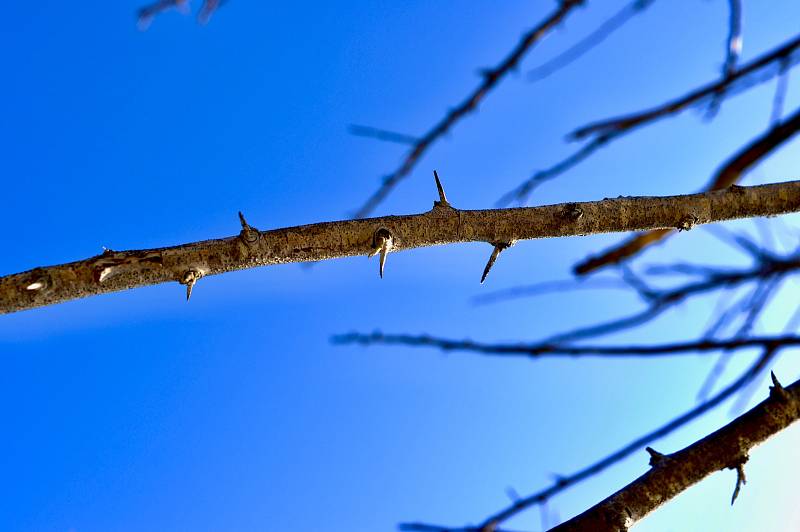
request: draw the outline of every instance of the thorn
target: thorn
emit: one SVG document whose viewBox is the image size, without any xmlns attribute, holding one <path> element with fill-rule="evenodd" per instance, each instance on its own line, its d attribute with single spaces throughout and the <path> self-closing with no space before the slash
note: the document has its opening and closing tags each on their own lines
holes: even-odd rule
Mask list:
<svg viewBox="0 0 800 532">
<path fill-rule="evenodd" d="M 373 238 L 372 249 L 368 255 L 368 259 L 380 253 L 379 272 L 380 277 L 383 278 L 383 274 L 385 266 L 386 258 L 393 244 L 393 238 L 391 233 L 388 229 L 382 228 L 375 232 Z"/>
<path fill-rule="evenodd" d="M 434 202 L 434 206 L 451 207 L 448 201 L 444 190 L 436 170 L 433 171 L 435 179 L 436 184 L 438 193 L 440 198 L 438 202 Z"/>
<path fill-rule="evenodd" d="M 203 275 L 202 273 L 196 270 L 189 270 L 184 273 L 182 280 L 181 279 L 180 284 L 186 285 L 186 298 L 187 302 L 189 301 L 195 284 Z"/>
<path fill-rule="evenodd" d="M 790 395 L 778 380 L 773 371 L 770 372 L 771 378 L 773 384 L 770 388 L 770 397 L 778 399 L 782 401 L 790 401 Z"/>
<path fill-rule="evenodd" d="M 735 488 L 732 497 L 731 501 L 731 505 L 733 505 L 739 494 L 742 486 L 747 483 L 744 468 L 747 458 L 738 463 L 735 467 L 731 468 L 736 470 L 737 474 L 737 478 Z"/>
<path fill-rule="evenodd" d="M 481 278 L 480 283 L 483 284 L 488 275 L 501 252 L 510 247 L 514 244 L 514 242 L 506 243 L 494 243 L 494 249 L 485 267 Z"/>
<path fill-rule="evenodd" d="M 246 243 L 253 243 L 259 239 L 259 231 L 248 224 L 242 212 L 239 210 L 238 214 L 242 228 L 240 236 Z"/>
<path fill-rule="evenodd" d="M 649 453 L 650 457 L 649 465 L 653 467 L 657 467 L 661 465 L 666 462 L 669 458 L 668 456 L 659 452 L 648 446 L 644 449 Z"/>
</svg>

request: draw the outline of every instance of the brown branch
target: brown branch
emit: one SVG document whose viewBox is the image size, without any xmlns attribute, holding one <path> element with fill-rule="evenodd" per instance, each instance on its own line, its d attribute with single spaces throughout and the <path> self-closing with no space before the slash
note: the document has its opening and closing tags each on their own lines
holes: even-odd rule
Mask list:
<svg viewBox="0 0 800 532">
<path fill-rule="evenodd" d="M 482 81 L 463 101 L 449 112 L 415 143 L 396 170 L 384 178 L 380 187 L 355 213 L 355 218 L 362 218 L 370 214 L 388 195 L 397 184 L 408 176 L 417 163 L 428 149 L 466 115 L 475 110 L 501 79 L 516 68 L 525 54 L 554 28 L 575 8 L 583 4 L 585 0 L 560 0 L 557 8 L 539 24 L 525 34 L 517 45 L 495 68 L 486 70 L 482 75 Z"/>
<path fill-rule="evenodd" d="M 564 358 L 591 357 L 624 358 L 637 357 L 650 358 L 722 351 L 728 353 L 736 350 L 752 348 L 773 349 L 780 347 L 800 347 L 800 336 L 791 335 L 764 337 L 735 338 L 727 340 L 706 339 L 694 341 L 654 345 L 579 346 L 545 343 L 488 344 L 466 340 L 454 340 L 423 335 L 387 334 L 376 331 L 370 334 L 364 334 L 355 332 L 331 337 L 334 344 L 385 345 L 400 345 L 414 347 L 427 347 L 436 348 L 446 352 L 455 351 L 466 351 L 488 355 L 511 356 L 524 356 L 532 358 Z"/>
<path fill-rule="evenodd" d="M 492 532 L 503 522 L 527 509 L 545 502 L 565 490 L 597 474 L 626 458 L 651 443 L 668 435 L 721 404 L 760 374 L 774 357 L 775 351 L 766 349 L 763 354 L 737 379 L 708 400 L 698 405 L 662 426 L 636 439 L 613 453 L 590 465 L 570 475 L 558 477 L 551 485 L 537 492 L 516 501 L 509 506 L 488 517 L 477 526 L 457 527 L 453 528 L 439 527 L 440 532 Z M 417 531 L 432 530 L 423 526 L 432 526 L 419 523 L 401 525 L 402 530 L 413 530 Z"/>
<path fill-rule="evenodd" d="M 729 187 L 739 181 L 745 173 L 797 134 L 800 130 L 800 108 L 794 114 L 749 143 L 719 168 L 705 190 L 717 190 Z M 661 241 L 674 232 L 674 229 L 662 229 L 632 236 L 620 244 L 609 249 L 596 256 L 592 256 L 574 266 L 573 270 L 576 275 L 585 275 L 609 265 L 617 264 L 634 256 L 649 246 Z"/>
<path fill-rule="evenodd" d="M 240 216 L 242 230 L 237 236 L 154 249 L 116 252 L 108 249 L 101 255 L 71 263 L 40 268 L 0 277 L 0 313 L 12 312 L 100 294 L 168 282 L 194 285 L 202 277 L 258 266 L 323 260 L 375 253 L 376 247 L 383 257 L 381 271 L 387 253 L 422 247 L 467 242 L 512 242 L 521 240 L 649 229 L 682 225 L 689 218 L 699 224 L 746 217 L 769 216 L 800 211 L 800 181 L 788 182 L 682 196 L 617 198 L 598 201 L 513 209 L 459 210 L 441 201 L 435 203 L 433 209 L 423 214 L 328 222 L 264 231 L 255 230 Z"/>
<path fill-rule="evenodd" d="M 768 399 L 720 429 L 693 444 L 654 463 L 649 471 L 630 484 L 588 510 L 552 530 L 556 532 L 585 531 L 589 530 L 598 532 L 627 530 L 634 524 L 680 493 L 715 472 L 725 469 L 737 470 L 737 480 L 731 504 L 735 500 L 744 481 L 743 465 L 752 449 L 800 419 L 800 380 L 784 389 L 773 375 L 773 385 Z"/>
<path fill-rule="evenodd" d="M 693 90 L 685 95 L 649 109 L 631 114 L 595 122 L 582 127 L 569 134 L 568 139 L 588 141 L 582 147 L 547 169 L 535 172 L 531 177 L 506 194 L 498 201 L 498 205 L 506 205 L 513 201 L 524 202 L 533 190 L 542 183 L 554 179 L 575 166 L 609 143 L 640 127 L 673 115 L 700 104 L 716 94 L 723 92 L 729 96 L 734 92 L 768 80 L 790 69 L 800 58 L 800 34 L 791 40 L 734 71 L 731 75 Z"/>
</svg>

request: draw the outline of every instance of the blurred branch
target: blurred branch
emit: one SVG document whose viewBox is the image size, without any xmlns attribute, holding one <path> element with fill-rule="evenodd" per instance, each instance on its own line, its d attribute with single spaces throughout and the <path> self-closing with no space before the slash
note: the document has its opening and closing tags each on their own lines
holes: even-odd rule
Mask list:
<svg viewBox="0 0 800 532">
<path fill-rule="evenodd" d="M 7 313 L 110 292 L 175 281 L 185 285 L 188 300 L 196 283 L 203 277 L 256 266 L 325 260 L 351 256 L 380 254 L 379 269 L 382 277 L 387 256 L 391 252 L 429 246 L 480 241 L 496 245 L 529 239 L 670 227 L 683 227 L 745 217 L 766 216 L 800 211 L 800 181 L 731 189 L 691 195 L 662 197 L 633 197 L 515 209 L 461 210 L 450 205 L 437 178 L 440 199 L 431 210 L 423 214 L 328 222 L 264 231 L 251 227 L 240 212 L 241 232 L 236 236 L 161 248 L 127 251 L 106 250 L 103 254 L 71 263 L 40 268 L 0 277 L 0 313 Z"/>
<path fill-rule="evenodd" d="M 779 383 L 773 373 L 769 397 L 751 410 L 704 438 L 673 454 L 663 455 L 651 450 L 650 470 L 633 482 L 588 510 L 555 528 L 551 532 L 625 530 L 680 493 L 715 472 L 727 469 L 737 470 L 737 479 L 731 503 L 735 501 L 744 480 L 743 466 L 747 461 L 752 449 L 800 419 L 800 380 L 785 388 Z"/>
<path fill-rule="evenodd" d="M 419 160 L 431 146 L 465 116 L 476 109 L 494 87 L 510 72 L 516 69 L 520 61 L 528 51 L 554 28 L 575 8 L 583 4 L 585 0 L 560 0 L 556 9 L 538 25 L 525 34 L 515 48 L 497 66 L 482 73 L 482 82 L 461 103 L 451 110 L 425 134 L 419 138 L 404 158 L 399 167 L 390 174 L 384 177 L 381 186 L 355 213 L 354 218 L 362 218 L 370 214 L 388 195 L 397 184 L 408 176 Z"/>
<path fill-rule="evenodd" d="M 487 518 L 478 525 L 452 528 L 440 527 L 436 530 L 442 532 L 492 532 L 503 522 L 527 509 L 545 502 L 565 490 L 585 480 L 598 474 L 609 467 L 621 461 L 651 443 L 668 435 L 711 410 L 736 393 L 760 374 L 774 357 L 775 351 L 767 348 L 748 369 L 733 382 L 714 396 L 660 427 L 644 435 L 596 462 L 569 475 L 559 477 L 549 486 L 537 492 L 516 501 L 512 504 Z M 432 530 L 424 527 L 433 526 L 418 523 L 401 524 L 401 530 L 417 531 Z"/>
<path fill-rule="evenodd" d="M 413 145 L 420 140 L 416 137 L 392 131 L 354 124 L 347 127 L 350 134 L 357 136 L 371 138 L 383 141 Z"/>
<path fill-rule="evenodd" d="M 746 172 L 800 132 L 800 108 L 793 115 L 773 127 L 764 134 L 753 140 L 719 168 L 705 190 L 716 190 L 728 187 L 738 182 Z M 647 247 L 662 240 L 675 231 L 672 229 L 650 231 L 632 236 L 621 243 L 601 253 L 597 256 L 592 256 L 575 265 L 573 270 L 576 275 L 585 275 L 609 265 L 619 263 L 637 254 Z"/>
<path fill-rule="evenodd" d="M 572 358 L 583 357 L 628 358 L 632 357 L 651 358 L 686 354 L 709 353 L 719 351 L 728 352 L 756 347 L 767 349 L 774 349 L 780 347 L 800 346 L 800 336 L 790 335 L 767 337 L 752 337 L 723 340 L 705 339 L 696 341 L 650 345 L 629 345 L 577 346 L 560 344 L 542 343 L 491 344 L 475 342 L 470 340 L 453 340 L 425 335 L 387 334 L 376 331 L 370 334 L 364 334 L 355 332 L 332 337 L 332 342 L 339 345 L 356 344 L 365 346 L 376 345 L 399 345 L 415 347 L 432 347 L 446 352 L 455 351 L 466 351 L 489 355 L 512 356 L 520 355 L 532 358 Z"/>
<path fill-rule="evenodd" d="M 631 114 L 595 122 L 579 128 L 567 136 L 573 140 L 585 140 L 586 144 L 556 164 L 544 170 L 539 171 L 500 199 L 497 205 L 506 205 L 513 201 L 524 202 L 537 186 L 562 174 L 587 158 L 592 154 L 612 141 L 640 127 L 681 112 L 687 109 L 701 104 L 709 98 L 721 92 L 728 97 L 734 93 L 766 81 L 793 67 L 800 58 L 800 34 L 777 48 L 764 54 L 736 70 L 729 76 L 695 89 L 684 95 L 652 108 Z"/>
<path fill-rule="evenodd" d="M 574 45 L 552 59 L 528 71 L 527 76 L 530 81 L 539 81 L 551 75 L 557 71 L 567 66 L 600 44 L 615 31 L 621 27 L 632 18 L 649 7 L 656 0 L 633 0 L 604 22 L 594 31 Z"/>
<path fill-rule="evenodd" d="M 137 19 L 139 28 L 143 30 L 147 29 L 155 17 L 159 14 L 170 9 L 175 8 L 182 12 L 189 13 L 189 0 L 159 0 L 155 2 L 139 9 L 137 13 Z M 198 13 L 197 19 L 200 24 L 204 24 L 208 22 L 213 14 L 221 5 L 225 4 L 227 0 L 204 0 L 204 1 Z"/>
</svg>

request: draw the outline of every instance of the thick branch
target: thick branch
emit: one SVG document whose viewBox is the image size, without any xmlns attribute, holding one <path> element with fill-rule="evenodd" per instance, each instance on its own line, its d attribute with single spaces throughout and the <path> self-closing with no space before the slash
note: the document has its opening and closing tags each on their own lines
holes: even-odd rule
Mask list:
<svg viewBox="0 0 800 532">
<path fill-rule="evenodd" d="M 553 529 L 554 532 L 584 531 L 590 530 L 600 532 L 626 530 L 638 521 L 689 487 L 715 472 L 725 469 L 734 469 L 740 472 L 750 450 L 800 419 L 800 380 L 785 389 L 773 377 L 774 385 L 771 390 L 770 397 L 751 410 L 715 432 L 682 450 L 670 455 L 658 455 L 661 459 L 651 461 L 652 469 L 624 488 L 583 513 Z M 741 484 L 737 481 L 737 492 Z"/>
<path fill-rule="evenodd" d="M 451 110 L 427 132 L 416 141 L 397 169 L 385 177 L 380 187 L 362 206 L 355 214 L 356 219 L 367 216 L 383 201 L 397 184 L 408 176 L 414 167 L 431 145 L 444 135 L 460 120 L 472 111 L 476 110 L 478 106 L 505 75 L 517 68 L 519 63 L 527 52 L 561 22 L 576 7 L 583 4 L 585 0 L 560 0 L 557 8 L 547 17 L 535 27 L 523 35 L 516 47 L 496 67 L 483 72 L 481 82 L 461 103 Z"/>
<path fill-rule="evenodd" d="M 94 295 L 172 281 L 192 286 L 201 277 L 258 266 L 296 262 L 317 261 L 350 256 L 374 254 L 379 244 L 383 258 L 391 251 L 464 242 L 511 242 L 520 240 L 673 227 L 689 228 L 693 225 L 747 217 L 768 216 L 800 211 L 800 180 L 752 187 L 739 187 L 693 195 L 658 197 L 633 197 L 525 208 L 482 210 L 460 210 L 438 201 L 431 211 L 422 214 L 329 222 L 264 231 L 255 230 L 242 219 L 242 232 L 236 236 L 155 249 L 117 252 L 109 250 L 98 256 L 62 265 L 39 268 L 0 278 L 0 313 L 7 313 Z"/>
</svg>

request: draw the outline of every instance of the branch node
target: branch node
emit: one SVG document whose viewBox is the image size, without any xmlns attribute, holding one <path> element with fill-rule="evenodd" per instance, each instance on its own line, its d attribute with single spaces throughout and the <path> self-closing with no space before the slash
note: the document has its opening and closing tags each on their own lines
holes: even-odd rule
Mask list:
<svg viewBox="0 0 800 532">
<path fill-rule="evenodd" d="M 453 208 L 448 201 L 443 187 L 437 172 L 435 169 L 433 172 L 435 180 L 439 197 L 439 201 L 434 201 L 434 208 L 440 207 Z"/>
<path fill-rule="evenodd" d="M 645 449 L 650 456 L 649 465 L 655 468 L 663 465 L 667 463 L 671 458 L 667 455 L 663 454 L 648 446 Z"/>
<path fill-rule="evenodd" d="M 747 482 L 745 473 L 744 466 L 748 459 L 748 456 L 745 454 L 743 458 L 739 460 L 736 464 L 728 468 L 735 470 L 737 474 L 736 484 L 732 496 L 731 501 L 731 505 L 733 505 L 739 494 L 742 486 Z"/>
<path fill-rule="evenodd" d="M 260 237 L 260 232 L 255 228 L 249 225 L 246 220 L 242 212 L 240 210 L 238 214 L 242 229 L 240 233 L 240 238 L 248 245 L 253 243 L 257 241 Z"/>
<path fill-rule="evenodd" d="M 193 288 L 195 284 L 199 279 L 203 277 L 203 273 L 198 270 L 192 269 L 186 271 L 180 281 L 179 280 L 180 284 L 186 285 L 186 298 L 187 302 L 189 301 L 192 293 Z"/>
<path fill-rule="evenodd" d="M 368 256 L 370 258 L 380 253 L 379 272 L 380 278 L 383 278 L 383 274 L 387 255 L 393 246 L 393 237 L 391 232 L 385 228 L 380 228 L 373 234 L 372 248 Z"/>
<path fill-rule="evenodd" d="M 480 283 L 483 284 L 501 252 L 509 248 L 516 243 L 512 241 L 510 242 L 496 242 L 490 243 L 495 247 L 485 267 L 481 278 Z"/>
<path fill-rule="evenodd" d="M 577 204 L 575 203 L 565 204 L 562 214 L 564 217 L 572 221 L 576 221 L 582 218 L 584 214 L 583 209 Z"/>
<path fill-rule="evenodd" d="M 682 218 L 676 228 L 680 231 L 688 231 L 692 229 L 700 220 L 695 214 L 689 214 Z"/>
</svg>

